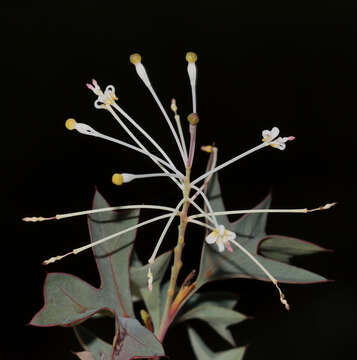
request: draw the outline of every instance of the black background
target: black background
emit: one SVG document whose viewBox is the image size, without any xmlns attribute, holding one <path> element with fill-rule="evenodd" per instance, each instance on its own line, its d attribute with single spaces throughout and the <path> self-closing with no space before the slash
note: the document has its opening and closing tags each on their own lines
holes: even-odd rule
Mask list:
<svg viewBox="0 0 357 360">
<path fill-rule="evenodd" d="M 238 291 L 241 296 L 238 310 L 254 318 L 234 328 L 237 344 L 250 344 L 246 356 L 248 360 L 265 358 L 286 359 L 342 358 L 354 350 L 356 311 L 355 263 L 354 254 L 356 239 L 354 221 L 356 202 L 353 173 L 355 167 L 356 109 L 356 4 L 346 1 L 302 2 L 240 1 L 147 2 L 143 3 L 79 1 L 75 3 L 39 1 L 4 5 L 1 11 L 2 111 L 1 163 L 2 207 L 2 318 L 1 359 L 75 359 L 70 351 L 80 350 L 69 328 L 35 328 L 26 325 L 42 305 L 42 284 L 47 271 L 71 272 L 98 286 L 98 278 L 91 253 L 85 253 L 45 268 L 40 264 L 43 260 L 87 243 L 88 237 L 85 218 L 37 224 L 25 224 L 20 219 L 25 216 L 45 216 L 90 208 L 95 186 L 113 204 L 155 203 L 173 206 L 180 196 L 170 181 L 152 180 L 131 183 L 118 189 L 110 183 L 113 172 L 145 173 L 155 169 L 148 159 L 109 143 L 68 131 L 64 127 L 65 118 L 73 117 L 106 134 L 126 140 L 126 136 L 107 113 L 93 108 L 94 97 L 84 85 L 94 77 L 104 86 L 112 84 L 116 87 L 120 105 L 149 131 L 179 164 L 180 159 L 163 118 L 128 60 L 130 53 L 140 52 L 149 75 L 163 103 L 168 107 L 171 97 L 176 97 L 182 118 L 190 112 L 190 90 L 186 72 L 185 53 L 190 50 L 198 52 L 198 110 L 200 117 L 198 145 L 215 142 L 219 149 L 219 161 L 223 162 L 259 143 L 261 130 L 278 126 L 284 135 L 294 135 L 297 139 L 283 152 L 273 149 L 265 149 L 222 171 L 220 176 L 227 208 L 251 208 L 272 189 L 274 208 L 296 208 L 313 207 L 336 200 L 340 204 L 331 211 L 304 215 L 269 215 L 268 233 L 289 235 L 311 241 L 335 251 L 295 262 L 336 282 L 312 285 L 282 285 L 292 307 L 290 314 L 283 311 L 271 284 L 245 280 L 226 281 L 213 287 Z M 183 326 L 179 325 L 168 333 L 167 352 L 171 359 L 194 358 Z M 162 227 L 162 222 L 138 233 L 137 248 L 143 260 L 147 258 Z M 197 266 L 202 233 L 193 226 L 189 233 L 192 240 L 185 248 L 186 272 Z M 228 346 L 205 329 L 200 322 L 195 323 L 196 328 L 204 331 L 218 351 Z M 204 169 L 207 156 L 198 152 L 193 173 L 197 177 Z M 163 248 L 169 249 L 175 242 L 174 227 Z"/>
</svg>

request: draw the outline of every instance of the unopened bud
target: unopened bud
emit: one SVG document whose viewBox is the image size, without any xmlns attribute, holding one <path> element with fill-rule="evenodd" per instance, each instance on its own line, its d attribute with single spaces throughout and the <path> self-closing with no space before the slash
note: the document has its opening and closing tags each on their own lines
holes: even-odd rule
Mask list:
<svg viewBox="0 0 357 360">
<path fill-rule="evenodd" d="M 112 179 L 112 183 L 118 186 L 119 186 L 123 184 L 123 175 L 118 173 L 114 173 L 116 174 L 113 174 Z"/>
<path fill-rule="evenodd" d="M 211 153 L 213 149 L 214 148 L 210 145 L 206 145 L 208 146 L 201 146 L 201 150 L 206 152 Z"/>
<path fill-rule="evenodd" d="M 141 62 L 141 55 L 137 53 L 130 55 L 130 59 L 129 57 L 131 63 L 135 65 L 136 64 Z"/>
<path fill-rule="evenodd" d="M 191 125 L 197 125 L 199 121 L 199 117 L 198 117 L 197 113 L 192 113 L 188 115 L 187 119 Z"/>
<path fill-rule="evenodd" d="M 65 127 L 69 130 L 71 130 L 75 129 L 77 123 L 75 119 L 71 118 L 67 119 L 65 123 Z"/>
<path fill-rule="evenodd" d="M 198 58 L 196 53 L 192 52 L 187 52 L 186 54 L 186 58 L 187 62 L 191 63 L 195 63 L 196 62 Z"/>
</svg>

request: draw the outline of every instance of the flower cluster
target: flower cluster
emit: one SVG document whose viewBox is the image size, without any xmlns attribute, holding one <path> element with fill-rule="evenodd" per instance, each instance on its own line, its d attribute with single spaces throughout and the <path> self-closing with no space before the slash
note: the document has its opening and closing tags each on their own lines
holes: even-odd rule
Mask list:
<svg viewBox="0 0 357 360">
<path fill-rule="evenodd" d="M 180 217 L 179 244 L 183 244 L 186 224 L 195 224 L 205 228 L 208 233 L 204 239 L 208 245 L 216 244 L 218 252 L 222 252 L 226 249 L 233 253 L 232 244 L 246 254 L 271 280 L 279 291 L 282 302 L 288 306 L 275 279 L 263 265 L 236 240 L 236 234 L 223 226 L 217 219 L 220 215 L 233 214 L 242 214 L 254 212 L 308 212 L 327 208 L 334 204 L 328 204 L 320 208 L 309 210 L 305 209 L 283 210 L 275 209 L 253 210 L 241 210 L 214 212 L 210 202 L 206 195 L 207 186 L 213 174 L 236 162 L 244 157 L 264 148 L 271 146 L 280 150 L 284 150 L 288 141 L 294 140 L 294 136 L 284 137 L 279 137 L 279 130 L 276 126 L 269 130 L 262 131 L 262 143 L 261 143 L 223 163 L 217 165 L 217 148 L 209 145 L 201 148 L 210 154 L 209 164 L 206 172 L 191 181 L 191 175 L 196 145 L 196 135 L 199 118 L 197 113 L 196 90 L 197 72 L 196 63 L 198 59 L 196 53 L 190 52 L 186 54 L 187 66 L 187 72 L 191 89 L 192 105 L 192 111 L 187 117 L 189 129 L 188 139 L 183 128 L 175 99 L 171 101 L 171 109 L 173 113 L 174 123 L 167 113 L 150 81 L 140 55 L 134 54 L 130 56 L 130 61 L 134 66 L 139 77 L 145 85 L 162 114 L 174 139 L 182 159 L 184 170 L 180 170 L 178 166 L 171 160 L 170 156 L 152 136 L 118 104 L 114 86 L 108 84 L 103 93 L 96 79 L 86 86 L 95 94 L 96 98 L 94 105 L 97 109 L 103 109 L 109 112 L 131 139 L 129 143 L 102 133 L 83 123 L 78 122 L 71 118 L 66 121 L 65 126 L 70 130 L 75 130 L 82 134 L 92 136 L 110 141 L 144 155 L 153 161 L 161 171 L 147 174 L 115 173 L 112 177 L 112 182 L 119 186 L 135 180 L 153 177 L 167 177 L 176 184 L 183 196 L 179 203 L 174 207 L 154 205 L 129 205 L 57 215 L 49 218 L 39 217 L 32 217 L 24 218 L 25 221 L 40 221 L 65 218 L 90 214 L 95 212 L 128 209 L 147 209 L 163 211 L 165 213 L 152 218 L 137 225 L 62 255 L 50 258 L 43 263 L 48 264 L 72 254 L 76 254 L 128 232 L 156 221 L 167 219 L 167 223 L 158 239 L 151 256 L 148 261 L 149 265 L 148 276 L 148 289 L 152 290 L 153 278 L 151 266 L 154 262 L 168 230 L 176 217 Z M 151 152 L 135 135 L 134 130 L 140 133 L 156 149 L 156 153 Z M 190 207 L 195 209 L 197 213 L 187 215 Z M 202 200 L 203 205 L 196 202 L 197 197 Z M 178 277 L 174 274 L 172 282 Z M 203 217 L 205 221 L 196 220 Z"/>
</svg>

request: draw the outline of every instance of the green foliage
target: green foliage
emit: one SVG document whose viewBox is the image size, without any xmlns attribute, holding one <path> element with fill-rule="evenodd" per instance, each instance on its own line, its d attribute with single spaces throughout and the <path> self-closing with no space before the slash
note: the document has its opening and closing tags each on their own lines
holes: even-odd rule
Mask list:
<svg viewBox="0 0 357 360">
<path fill-rule="evenodd" d="M 94 247 L 93 251 L 102 283 L 99 288 L 95 288 L 77 277 L 69 274 L 59 273 L 51 273 L 47 276 L 44 287 L 45 305 L 31 321 L 31 325 L 42 326 L 71 326 L 76 325 L 86 320 L 90 317 L 102 311 L 110 311 L 115 317 L 117 330 L 115 349 L 110 359 L 116 360 L 123 359 L 121 353 L 125 353 L 126 359 L 138 355 L 148 357 L 152 357 L 164 354 L 162 346 L 152 333 L 138 323 L 137 319 L 129 319 L 134 316 L 129 283 L 129 262 L 134 243 L 135 233 L 129 232 L 117 238 Z M 91 243 L 95 241 L 134 225 L 138 222 L 138 211 L 126 211 L 121 213 L 111 212 L 97 213 L 89 217 L 89 226 L 91 237 Z M 108 353 L 107 346 L 93 335 L 91 342 L 89 333 L 79 328 L 77 335 L 88 349 L 95 349 L 96 354 L 100 352 L 106 354 Z M 108 204 L 100 194 L 96 192 L 93 203 L 93 208 L 96 209 L 108 207 Z M 104 360 L 96 355 L 92 354 L 95 360 Z"/>
<path fill-rule="evenodd" d="M 151 293 L 147 287 L 147 276 L 149 265 L 142 265 L 133 251 L 135 232 L 128 232 L 118 237 L 94 247 L 93 251 L 101 281 L 98 289 L 75 276 L 63 273 L 49 273 L 44 284 L 45 305 L 32 319 L 31 324 L 37 326 L 73 326 L 77 337 L 84 350 L 76 354 L 81 360 L 124 360 L 140 357 L 150 358 L 164 356 L 164 349 L 153 333 L 143 326 L 134 318 L 133 299 L 142 301 L 149 314 L 156 334 L 161 324 L 164 304 L 167 296 L 168 283 L 161 284 L 172 257 L 172 251 L 167 252 L 158 257 L 151 266 L 154 280 Z M 175 319 L 176 323 L 197 319 L 204 321 L 220 336 L 233 346 L 231 350 L 215 352 L 208 348 L 194 330 L 189 329 L 189 335 L 194 352 L 199 360 L 233 360 L 243 359 L 245 348 L 237 348 L 228 327 L 242 321 L 247 317 L 233 309 L 237 303 L 236 294 L 220 292 L 196 293 L 204 284 L 217 280 L 235 278 L 249 278 L 267 281 L 267 277 L 248 256 L 238 249 L 231 253 L 227 251 L 220 253 L 214 247 L 203 242 L 199 272 L 192 290 L 179 306 L 179 312 Z M 218 222 L 237 234 L 237 241 L 249 251 L 280 282 L 308 283 L 326 281 L 323 277 L 306 270 L 287 264 L 294 256 L 311 254 L 326 250 L 316 245 L 296 238 L 265 234 L 267 214 L 258 213 L 242 216 L 238 221 L 230 222 L 227 216 L 221 216 Z M 138 224 L 139 211 L 95 213 L 88 218 L 91 243 Z M 112 344 L 107 343 L 80 324 L 89 318 L 110 315 L 115 321 L 116 333 Z M 225 211 L 217 175 L 215 173 L 208 187 L 207 194 L 214 211 Z M 105 208 L 109 205 L 97 191 L 93 203 L 93 209 Z M 269 208 L 272 197 L 268 196 L 255 209 Z"/>
<path fill-rule="evenodd" d="M 233 308 L 237 302 L 237 297 L 229 293 L 220 293 L 202 293 L 194 294 L 185 305 L 181 312 L 181 315 L 178 317 L 177 322 L 181 322 L 193 319 L 198 319 L 206 322 L 223 338 L 232 345 L 235 345 L 233 338 L 230 332 L 227 328 L 232 325 L 240 322 L 246 319 L 246 316 L 233 310 Z"/>
<path fill-rule="evenodd" d="M 299 256 L 308 255 L 320 252 L 327 251 L 327 250 L 315 244 L 302 240 L 290 237 L 273 235 L 274 236 L 267 236 L 264 238 L 262 240 L 259 247 L 259 251 L 262 255 L 278 261 L 288 262 L 295 256 Z"/>
<path fill-rule="evenodd" d="M 84 360 L 97 360 L 110 359 L 112 354 L 112 347 L 111 345 L 95 336 L 94 334 L 83 326 L 79 325 L 74 328 L 75 335 L 82 346 L 86 351 L 75 354 L 79 357 Z"/>
<path fill-rule="evenodd" d="M 198 335 L 192 328 L 189 328 L 188 331 L 192 346 L 197 359 L 200 360 L 242 360 L 244 356 L 245 351 L 245 347 L 234 348 L 229 350 L 218 352 L 214 352 L 207 347 L 206 345 Z"/>
<path fill-rule="evenodd" d="M 314 251 L 320 251 L 324 250 L 309 243 L 290 238 L 286 238 L 287 244 L 282 244 L 280 237 L 266 237 L 265 229 L 267 217 L 267 213 L 258 213 L 254 214 L 247 214 L 243 216 L 237 221 L 231 223 L 227 216 L 220 216 L 220 224 L 224 225 L 227 229 L 237 234 L 237 241 L 249 251 L 279 282 L 298 283 L 310 283 L 326 281 L 324 277 L 303 269 L 274 260 L 286 259 L 286 250 L 293 255 L 299 255 L 303 252 L 308 253 Z M 196 288 L 201 286 L 208 282 L 216 280 L 234 278 L 249 278 L 261 280 L 269 280 L 266 276 L 249 257 L 238 249 L 231 253 L 227 251 L 219 253 L 216 248 L 205 243 L 203 246 L 201 258 L 200 271 L 198 276 Z M 215 174 L 208 187 L 208 197 L 214 211 L 225 211 L 217 175 Z M 264 209 L 269 208 L 271 201 L 271 196 L 269 195 L 257 206 L 253 209 Z M 263 247 L 262 254 L 267 255 L 272 255 L 272 260 L 259 255 L 260 245 L 265 238 L 268 243 Z"/>
<path fill-rule="evenodd" d="M 151 293 L 148 289 L 147 276 L 149 265 L 137 267 L 131 267 L 130 271 L 132 288 L 133 294 L 138 298 L 143 300 L 153 323 L 154 329 L 158 329 L 160 322 L 160 285 L 170 261 L 172 253 L 172 250 L 159 256 L 151 266 L 154 280 L 152 285 L 152 289 Z"/>
</svg>

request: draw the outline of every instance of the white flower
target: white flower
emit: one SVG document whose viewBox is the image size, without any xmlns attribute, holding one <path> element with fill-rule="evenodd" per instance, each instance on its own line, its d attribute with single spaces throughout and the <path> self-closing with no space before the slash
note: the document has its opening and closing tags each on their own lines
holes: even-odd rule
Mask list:
<svg viewBox="0 0 357 360">
<path fill-rule="evenodd" d="M 95 107 L 99 109 L 106 109 L 108 105 L 113 105 L 116 100 L 118 100 L 118 99 L 115 94 L 115 89 L 113 85 L 108 85 L 103 93 L 99 86 L 97 82 L 93 78 L 92 83 L 94 85 L 88 84 L 86 84 L 89 89 L 93 91 L 94 94 L 98 96 L 98 98 L 94 103 Z"/>
<path fill-rule="evenodd" d="M 288 141 L 291 141 L 295 139 L 295 137 L 294 136 L 290 136 L 288 137 L 280 137 L 276 139 L 272 142 L 271 141 L 270 146 L 277 148 L 280 150 L 284 150 L 286 148 L 286 144 L 284 144 Z"/>
<path fill-rule="evenodd" d="M 263 138 L 262 141 L 265 142 L 270 142 L 274 140 L 279 134 L 280 131 L 279 128 L 275 127 L 273 127 L 271 131 L 267 130 L 263 130 L 262 134 Z"/>
<path fill-rule="evenodd" d="M 287 147 L 286 146 L 285 142 L 294 140 L 295 138 L 294 136 L 284 137 L 276 137 L 278 136 L 280 131 L 277 127 L 273 127 L 271 131 L 265 129 L 262 133 L 263 138 L 262 141 L 273 147 L 278 148 L 279 150 L 283 150 Z"/>
<path fill-rule="evenodd" d="M 226 230 L 224 226 L 223 225 L 219 225 L 216 229 L 211 232 L 205 239 L 208 244 L 211 244 L 216 243 L 218 247 L 219 252 L 223 252 L 225 250 L 225 246 L 231 253 L 233 250 L 230 245 L 229 241 L 235 239 L 237 235 L 233 232 Z"/>
</svg>

